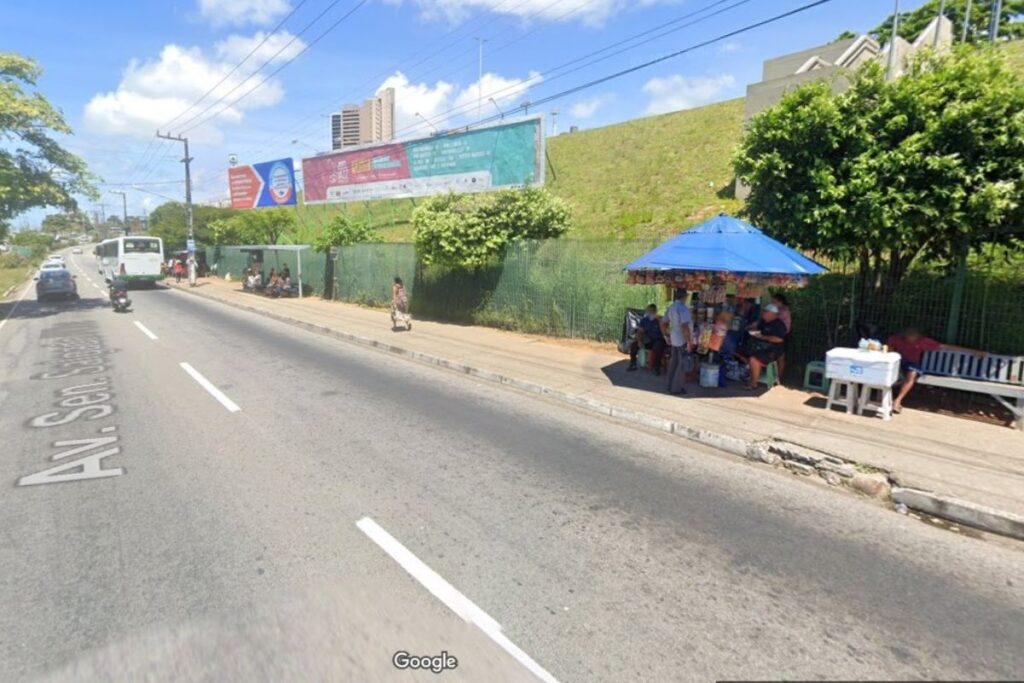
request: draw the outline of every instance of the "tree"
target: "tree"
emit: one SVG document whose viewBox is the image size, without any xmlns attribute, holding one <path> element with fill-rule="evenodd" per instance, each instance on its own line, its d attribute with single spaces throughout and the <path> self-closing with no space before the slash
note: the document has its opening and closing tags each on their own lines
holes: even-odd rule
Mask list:
<svg viewBox="0 0 1024 683">
<path fill-rule="evenodd" d="M 334 267 L 335 263 L 330 253 L 333 248 L 347 246 L 359 243 L 376 242 L 382 241 L 381 234 L 364 222 L 352 221 L 346 214 L 336 214 L 320 234 L 313 241 L 314 250 L 325 254 L 325 275 L 324 298 L 329 299 L 333 298 L 335 273 Z"/>
<path fill-rule="evenodd" d="M 75 194 L 84 194 L 92 198 L 99 197 L 93 184 L 94 179 L 83 160 L 63 148 L 51 137 L 51 133 L 68 134 L 72 132 L 62 115 L 39 92 L 26 92 L 25 87 L 34 87 L 42 72 L 36 61 L 11 53 L 0 52 L 0 161 L 0 236 L 4 235 L 11 219 L 30 208 L 49 207 L 76 208 Z"/>
<path fill-rule="evenodd" d="M 187 218 L 185 205 L 181 202 L 167 202 L 157 207 L 150 213 L 148 234 L 162 238 L 166 245 L 179 245 L 184 246 L 187 238 Z M 212 227 L 213 222 L 228 219 L 238 214 L 235 209 L 194 204 L 193 213 L 194 235 L 199 244 L 222 244 L 233 243 L 230 241 L 219 241 Z"/>
<path fill-rule="evenodd" d="M 84 232 L 88 229 L 90 223 L 87 217 L 81 211 L 75 210 L 54 214 L 50 214 L 44 217 L 41 224 L 41 230 L 52 235 L 67 234 L 76 234 Z"/>
<path fill-rule="evenodd" d="M 336 214 L 323 230 L 313 241 L 313 246 L 316 251 L 324 253 L 330 252 L 331 248 L 347 246 L 359 243 L 376 242 L 382 242 L 381 234 L 364 222 L 352 221 L 346 214 Z"/>
<path fill-rule="evenodd" d="M 898 32 L 901 37 L 913 41 L 939 13 L 941 0 L 929 0 L 917 9 L 900 13 Z M 968 38 L 968 42 L 983 42 L 988 40 L 989 29 L 992 18 L 992 3 L 988 0 L 972 0 Z M 1019 21 L 1024 15 L 1024 0 L 1003 0 L 999 35 L 1013 40 L 1024 35 L 1024 24 Z M 958 41 L 962 36 L 968 0 L 945 0 L 945 15 L 953 24 L 953 36 Z M 868 34 L 882 43 L 888 42 L 892 32 L 893 16 L 889 15 L 885 21 Z"/>
<path fill-rule="evenodd" d="M 1011 242 L 1024 217 L 1024 83 L 993 48 L 962 47 L 947 55 L 925 54 L 913 59 L 904 77 L 888 82 L 880 65 L 868 65 L 854 75 L 850 89 L 836 95 L 826 83 L 807 85 L 786 95 L 780 103 L 752 119 L 735 157 L 736 174 L 752 187 L 744 212 L 756 223 L 781 240 L 831 258 L 857 260 L 865 287 L 861 301 L 882 311 L 898 283 L 917 260 L 926 259 L 948 262 L 961 259 L 968 249 L 987 242 Z"/>
<path fill-rule="evenodd" d="M 569 228 L 571 214 L 567 204 L 540 187 L 516 190 L 506 190 L 486 195 L 448 193 L 432 197 L 415 209 L 412 215 L 417 253 L 423 264 L 472 269 L 481 267 L 503 255 L 508 245 L 516 240 L 553 238 L 563 235 Z"/>
<path fill-rule="evenodd" d="M 22 230 L 13 234 L 12 239 L 12 244 L 20 246 L 29 247 L 32 251 L 32 257 L 35 259 L 41 259 L 50 250 L 54 242 L 54 237 L 41 231 L 27 230 Z"/>
</svg>

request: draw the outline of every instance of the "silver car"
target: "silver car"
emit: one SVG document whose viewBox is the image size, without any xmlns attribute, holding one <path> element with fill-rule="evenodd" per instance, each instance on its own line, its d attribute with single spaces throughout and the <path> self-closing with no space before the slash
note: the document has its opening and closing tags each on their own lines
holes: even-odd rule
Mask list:
<svg viewBox="0 0 1024 683">
<path fill-rule="evenodd" d="M 36 277 L 36 290 L 37 300 L 42 301 L 48 298 L 78 298 L 76 279 L 67 269 L 43 269 Z"/>
</svg>

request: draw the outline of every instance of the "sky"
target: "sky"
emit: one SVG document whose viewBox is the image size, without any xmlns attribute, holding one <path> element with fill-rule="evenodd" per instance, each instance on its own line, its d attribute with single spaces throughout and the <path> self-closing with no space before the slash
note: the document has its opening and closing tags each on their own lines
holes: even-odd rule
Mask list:
<svg viewBox="0 0 1024 683">
<path fill-rule="evenodd" d="M 521 105 L 739 30 L 814 0 L 170 0 L 127 4 L 110 0 L 41 0 L 7 4 L 0 30 L 0 49 L 34 57 L 45 70 L 37 88 L 63 113 L 75 134 L 62 139 L 68 148 L 84 157 L 101 180 L 106 212 L 120 210 L 121 198 L 110 191 L 127 190 L 129 214 L 136 215 L 183 194 L 182 144 L 154 138 L 157 130 L 189 137 L 195 201 L 227 200 L 226 171 L 230 154 L 244 163 L 310 155 L 330 148 L 329 114 L 389 86 L 396 88 L 397 132 L 402 139 L 427 135 L 431 125 L 447 129 L 498 113 L 524 113 Z M 764 27 L 749 30 L 547 104 L 543 108 L 550 134 L 574 126 L 586 129 L 744 96 L 746 85 L 760 80 L 762 60 L 831 41 L 844 30 L 867 31 L 892 11 L 892 0 L 834 0 Z M 16 226 L 37 224 L 48 211 L 32 211 L 15 220 Z M 924 0 L 903 0 L 903 10 L 918 7 Z M 480 39 L 483 43 L 483 78 L 480 71 Z"/>
</svg>

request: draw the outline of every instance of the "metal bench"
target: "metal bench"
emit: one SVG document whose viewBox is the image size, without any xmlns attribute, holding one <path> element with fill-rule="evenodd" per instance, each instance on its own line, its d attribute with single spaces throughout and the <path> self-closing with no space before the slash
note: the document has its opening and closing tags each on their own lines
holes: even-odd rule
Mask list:
<svg viewBox="0 0 1024 683">
<path fill-rule="evenodd" d="M 925 374 L 918 379 L 917 383 L 990 395 L 1014 414 L 1016 428 L 1024 431 L 1024 356 L 1006 356 L 989 354 L 979 357 L 968 352 L 952 350 L 926 351 L 921 361 Z"/>
</svg>

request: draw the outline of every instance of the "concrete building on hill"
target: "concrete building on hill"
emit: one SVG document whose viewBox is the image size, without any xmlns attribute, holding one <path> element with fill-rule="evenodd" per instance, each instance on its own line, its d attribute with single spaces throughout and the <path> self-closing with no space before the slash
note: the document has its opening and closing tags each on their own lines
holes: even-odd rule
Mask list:
<svg viewBox="0 0 1024 683">
<path fill-rule="evenodd" d="M 387 88 L 377 93 L 374 97 L 366 99 L 362 104 L 346 104 L 339 113 L 331 114 L 331 132 L 332 150 L 337 150 L 364 145 L 390 141 L 394 139 L 395 101 L 395 92 L 393 88 Z"/>
<path fill-rule="evenodd" d="M 953 23 L 944 16 L 933 20 L 912 43 L 898 36 L 883 47 L 867 34 L 776 57 L 763 62 L 762 81 L 748 85 L 746 93 L 746 121 L 779 102 L 787 92 L 811 82 L 830 81 L 834 90 L 838 93 L 848 87 L 849 81 L 844 75 L 872 61 L 877 61 L 890 70 L 889 77 L 894 78 L 902 75 L 910 58 L 920 49 L 936 47 L 941 50 L 949 49 L 953 42 Z M 737 182 L 736 196 L 744 199 L 749 193 L 749 188 Z M 896 51 L 890 68 L 889 50 Z"/>
</svg>

